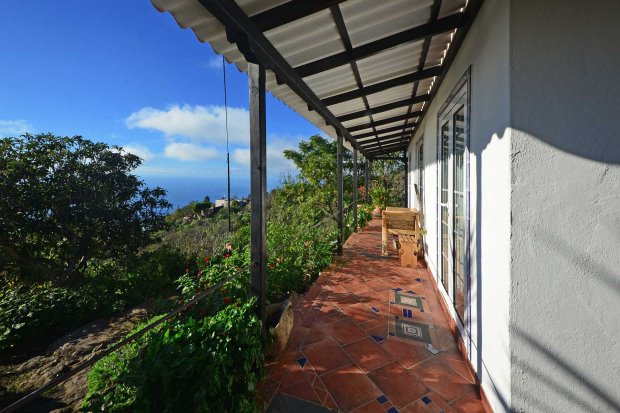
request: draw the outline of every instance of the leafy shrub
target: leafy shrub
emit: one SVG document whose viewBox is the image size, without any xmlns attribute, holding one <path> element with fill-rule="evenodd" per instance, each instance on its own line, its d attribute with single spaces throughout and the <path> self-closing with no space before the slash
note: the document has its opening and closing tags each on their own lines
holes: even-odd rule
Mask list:
<svg viewBox="0 0 620 413">
<path fill-rule="evenodd" d="M 140 342 L 129 346 L 99 361 L 88 375 L 88 393 L 82 404 L 82 410 L 89 411 L 132 412 L 160 411 L 165 412 L 257 412 L 261 408 L 256 397 L 256 387 L 263 375 L 263 360 L 262 325 L 255 315 L 255 300 L 249 300 L 240 305 L 231 303 L 210 317 L 200 317 L 194 313 L 174 321 L 164 323 Z"/>
<path fill-rule="evenodd" d="M 267 281 L 267 291 L 268 299 L 273 302 L 279 301 L 287 297 L 293 292 L 303 293 L 316 278 L 321 270 L 331 262 L 335 245 L 335 237 L 327 232 L 322 228 L 312 228 L 307 225 L 285 225 L 278 223 L 271 223 L 267 231 L 269 251 L 278 251 L 274 254 L 270 254 L 268 258 Z"/>
<path fill-rule="evenodd" d="M 51 340 L 93 319 L 101 310 L 100 305 L 83 290 L 71 290 L 60 287 L 53 287 L 50 283 L 39 286 L 29 287 L 21 287 L 5 290 L 0 297 L 0 354 L 25 351 L 33 346 L 41 344 L 41 339 Z"/>
</svg>

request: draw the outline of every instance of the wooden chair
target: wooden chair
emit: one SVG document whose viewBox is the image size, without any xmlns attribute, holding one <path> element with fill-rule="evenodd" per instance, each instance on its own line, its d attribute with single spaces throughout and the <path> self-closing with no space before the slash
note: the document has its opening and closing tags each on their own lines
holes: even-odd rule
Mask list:
<svg viewBox="0 0 620 413">
<path fill-rule="evenodd" d="M 389 207 L 382 213 L 382 255 L 388 256 L 388 234 L 396 235 L 399 237 L 401 261 L 402 266 L 415 266 L 417 263 L 417 255 L 418 241 L 420 237 L 420 228 L 419 213 L 416 209 Z"/>
</svg>

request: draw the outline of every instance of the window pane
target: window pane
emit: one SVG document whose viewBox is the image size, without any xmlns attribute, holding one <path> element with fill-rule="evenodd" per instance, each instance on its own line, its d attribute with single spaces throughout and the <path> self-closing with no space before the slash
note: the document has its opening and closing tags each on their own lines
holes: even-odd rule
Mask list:
<svg viewBox="0 0 620 413">
<path fill-rule="evenodd" d="M 465 157 L 465 137 L 464 106 L 454 114 L 454 147 L 453 160 L 454 164 L 453 175 L 453 226 L 454 248 L 453 264 L 454 272 L 454 302 L 456 310 L 462 321 L 465 319 L 465 297 L 466 287 L 465 283 L 466 269 L 466 237 L 465 196 L 464 192 L 465 186 L 465 167 L 464 163 Z"/>
</svg>

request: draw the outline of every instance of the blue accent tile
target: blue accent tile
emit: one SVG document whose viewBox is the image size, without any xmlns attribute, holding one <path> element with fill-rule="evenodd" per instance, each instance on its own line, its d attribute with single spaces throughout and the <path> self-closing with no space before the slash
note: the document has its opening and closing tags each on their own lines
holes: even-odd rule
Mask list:
<svg viewBox="0 0 620 413">
<path fill-rule="evenodd" d="M 407 310 L 403 308 L 402 310 L 404 318 L 405 317 L 407 317 Z"/>
<path fill-rule="evenodd" d="M 428 405 L 429 404 L 433 401 L 427 396 L 425 396 L 420 399 L 424 402 L 424 403 Z"/>
<path fill-rule="evenodd" d="M 394 407 L 389 407 L 391 408 L 387 409 L 387 413 L 399 413 L 399 411 Z"/>
<path fill-rule="evenodd" d="M 307 361 L 307 359 L 306 357 L 302 357 L 302 358 L 297 359 L 297 361 L 301 367 L 303 369 Z"/>
<path fill-rule="evenodd" d="M 372 306 L 374 307 L 371 307 L 371 310 L 376 313 L 379 313 L 379 311 L 376 307 Z"/>
<path fill-rule="evenodd" d="M 421 278 L 416 278 L 415 280 L 419 282 L 423 282 Z"/>
<path fill-rule="evenodd" d="M 377 342 L 381 342 L 385 340 L 386 339 L 380 336 L 372 335 L 370 336 Z"/>
<path fill-rule="evenodd" d="M 412 294 L 416 294 L 414 291 L 410 290 L 408 290 L 407 293 Z"/>
<path fill-rule="evenodd" d="M 384 404 L 384 403 L 388 402 L 388 400 L 386 396 L 384 395 L 382 395 L 378 397 L 377 400 L 380 404 Z"/>
<path fill-rule="evenodd" d="M 392 289 L 395 291 L 402 291 L 402 288 L 394 288 L 396 289 Z"/>
<path fill-rule="evenodd" d="M 412 318 L 412 310 L 410 309 L 404 309 L 403 307 L 403 316 L 408 318 Z"/>
</svg>

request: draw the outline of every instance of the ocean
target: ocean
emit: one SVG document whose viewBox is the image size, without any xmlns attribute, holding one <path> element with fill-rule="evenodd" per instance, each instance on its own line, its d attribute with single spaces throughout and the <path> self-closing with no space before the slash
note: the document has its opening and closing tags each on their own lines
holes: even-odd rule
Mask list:
<svg viewBox="0 0 620 413">
<path fill-rule="evenodd" d="M 167 191 L 166 197 L 173 206 L 173 208 L 183 207 L 193 201 L 202 201 L 205 196 L 209 196 L 212 202 L 216 199 L 226 198 L 227 186 L 226 177 L 219 179 L 203 177 L 183 177 L 161 176 L 145 176 L 140 178 L 145 182 L 148 187 L 161 187 Z M 248 177 L 247 179 L 231 178 L 231 198 L 237 197 L 240 198 L 248 197 L 250 192 L 250 182 Z M 280 179 L 274 177 L 272 180 L 268 179 L 267 188 L 269 191 L 279 185 Z"/>
</svg>

